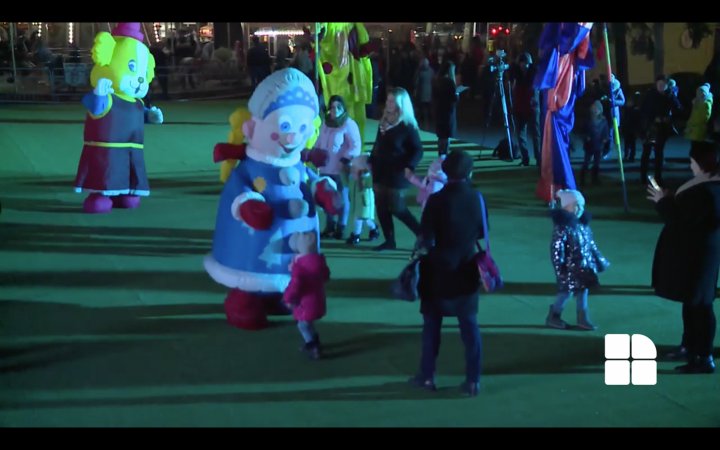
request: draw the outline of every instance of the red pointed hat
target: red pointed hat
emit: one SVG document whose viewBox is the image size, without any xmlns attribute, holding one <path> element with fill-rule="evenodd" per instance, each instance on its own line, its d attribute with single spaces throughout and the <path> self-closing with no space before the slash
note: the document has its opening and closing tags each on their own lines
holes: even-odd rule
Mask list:
<svg viewBox="0 0 720 450">
<path fill-rule="evenodd" d="M 119 36 L 130 37 L 143 42 L 144 36 L 140 28 L 141 26 L 139 22 L 129 22 L 125 23 L 118 23 L 114 28 L 111 33 L 114 36 Z"/>
</svg>

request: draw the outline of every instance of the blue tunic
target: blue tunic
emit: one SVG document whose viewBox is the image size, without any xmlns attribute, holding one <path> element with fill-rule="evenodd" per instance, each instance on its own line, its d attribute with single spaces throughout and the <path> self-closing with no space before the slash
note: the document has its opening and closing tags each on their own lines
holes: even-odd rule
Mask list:
<svg viewBox="0 0 720 450">
<path fill-rule="evenodd" d="M 291 233 L 309 231 L 319 232 L 319 223 L 310 186 L 307 181 L 317 181 L 318 176 L 300 162 L 286 168 L 247 158 L 242 161 L 231 174 L 221 193 L 217 215 L 212 252 L 204 259 L 205 268 L 215 281 L 228 287 L 251 292 L 283 292 L 290 281 L 289 265 L 294 254 L 288 244 Z M 240 219 L 236 218 L 238 206 L 242 195 L 249 200 L 260 194 L 273 211 L 273 221 L 269 230 L 255 230 Z M 304 199 L 309 206 L 307 215 L 291 219 L 288 207 L 289 199 Z"/>
</svg>

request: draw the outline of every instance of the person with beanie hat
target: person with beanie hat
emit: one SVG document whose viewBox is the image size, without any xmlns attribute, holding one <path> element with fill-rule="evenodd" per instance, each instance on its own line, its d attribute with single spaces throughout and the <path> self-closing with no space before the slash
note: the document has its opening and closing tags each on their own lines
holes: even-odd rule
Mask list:
<svg viewBox="0 0 720 450">
<path fill-rule="evenodd" d="M 589 225 L 590 215 L 585 212 L 585 198 L 578 190 L 561 190 L 556 193 L 556 208 L 550 212 L 554 224 L 550 248 L 552 261 L 555 271 L 558 291 L 555 303 L 550 306 L 545 326 L 558 329 L 568 329 L 569 325 L 560 318 L 566 303 L 573 294 L 576 298 L 577 306 L 577 327 L 583 330 L 594 330 L 598 328 L 591 322 L 588 311 L 588 299 L 589 289 L 598 285 L 598 272 L 603 272 L 610 264 L 599 251 Z"/>
<path fill-rule="evenodd" d="M 439 191 L 428 198 L 422 216 L 417 248 L 427 250 L 427 254 L 420 258 L 418 290 L 421 301 L 420 311 L 423 316 L 421 359 L 419 371 L 408 381 L 414 386 L 434 391 L 436 360 L 439 350 L 443 317 L 456 317 L 465 349 L 465 380 L 460 389 L 466 396 L 478 395 L 481 366 L 481 341 L 477 317 L 480 281 L 476 260 L 477 241 L 485 236 L 481 205 L 477 193 L 470 181 L 474 161 L 465 151 L 453 150 L 442 163 L 442 169 L 448 179 L 447 184 Z"/>
<path fill-rule="evenodd" d="M 652 286 L 657 296 L 682 303 L 683 336 L 680 346 L 665 356 L 671 359 L 686 359 L 688 363 L 675 368 L 681 373 L 712 373 L 716 369 L 713 357 L 713 343 L 716 331 L 716 318 L 713 310 L 720 263 L 720 166 L 716 144 L 709 142 L 693 142 L 690 152 L 690 167 L 694 177 L 682 185 L 673 193 L 664 188 L 657 189 L 651 185 L 647 186 L 648 199 L 656 203 L 655 207 L 664 224 L 656 245 L 652 269 Z"/>
</svg>

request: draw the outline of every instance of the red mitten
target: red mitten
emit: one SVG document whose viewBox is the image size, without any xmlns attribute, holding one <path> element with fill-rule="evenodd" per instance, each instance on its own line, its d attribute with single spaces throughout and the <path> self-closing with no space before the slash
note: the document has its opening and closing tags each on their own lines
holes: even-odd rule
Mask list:
<svg viewBox="0 0 720 450">
<path fill-rule="evenodd" d="M 326 150 L 317 148 L 312 150 L 310 154 L 310 161 L 317 167 L 322 167 L 326 165 L 329 158 L 329 152 Z"/>
<path fill-rule="evenodd" d="M 254 229 L 259 230 L 265 230 L 269 229 L 273 221 L 273 212 L 270 206 L 263 201 L 255 200 L 247 200 L 240 205 L 239 210 L 239 215 L 244 222 Z"/>
<path fill-rule="evenodd" d="M 315 199 L 316 203 L 325 210 L 327 214 L 336 215 L 340 213 L 343 205 L 342 195 L 336 190 L 331 187 L 327 180 L 323 180 L 318 182 L 316 186 Z"/>
<path fill-rule="evenodd" d="M 214 148 L 213 155 L 214 161 L 215 163 L 231 159 L 241 160 L 245 159 L 246 153 L 246 144 L 217 143 Z"/>
</svg>

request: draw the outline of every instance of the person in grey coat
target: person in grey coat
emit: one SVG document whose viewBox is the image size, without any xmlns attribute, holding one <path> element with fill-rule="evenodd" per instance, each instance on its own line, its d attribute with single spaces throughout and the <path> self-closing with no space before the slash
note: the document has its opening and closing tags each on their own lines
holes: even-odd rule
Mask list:
<svg viewBox="0 0 720 450">
<path fill-rule="evenodd" d="M 577 303 L 577 326 L 584 330 L 594 330 L 598 328 L 591 322 L 588 311 L 588 297 L 589 289 L 598 285 L 597 273 L 602 272 L 609 266 L 609 262 L 602 255 L 598 249 L 589 225 L 590 219 L 589 213 L 585 212 L 585 199 L 578 190 L 559 190 L 556 195 L 557 204 L 561 207 L 550 212 L 554 225 L 551 243 L 551 256 L 556 275 L 558 293 L 555 303 L 550 306 L 545 325 L 551 328 L 566 329 L 570 326 L 560 318 L 565 305 L 571 296 L 575 295 Z"/>
</svg>

